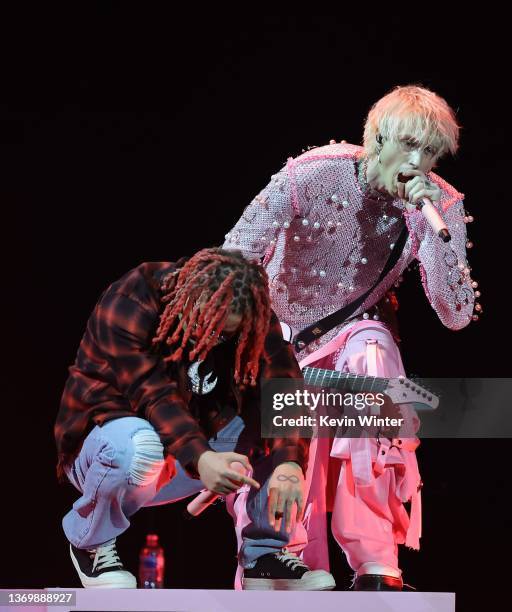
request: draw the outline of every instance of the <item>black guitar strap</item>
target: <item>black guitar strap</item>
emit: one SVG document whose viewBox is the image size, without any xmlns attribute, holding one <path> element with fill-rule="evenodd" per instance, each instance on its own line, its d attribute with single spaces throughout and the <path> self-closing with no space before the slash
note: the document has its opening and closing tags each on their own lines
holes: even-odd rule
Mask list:
<svg viewBox="0 0 512 612">
<path fill-rule="evenodd" d="M 320 320 L 305 328 L 294 337 L 293 342 L 295 348 L 297 352 L 302 351 L 306 346 L 346 320 L 361 305 L 397 262 L 402 252 L 408 237 L 408 230 L 405 223 L 386 263 L 377 280 L 372 287 L 354 301 Z"/>
</svg>

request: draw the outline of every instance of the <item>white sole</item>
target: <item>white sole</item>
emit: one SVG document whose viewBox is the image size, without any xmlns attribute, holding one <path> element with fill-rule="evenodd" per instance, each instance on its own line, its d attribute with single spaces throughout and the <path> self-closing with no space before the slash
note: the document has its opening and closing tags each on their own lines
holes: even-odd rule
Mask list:
<svg viewBox="0 0 512 612">
<path fill-rule="evenodd" d="M 332 590 L 336 585 L 333 577 L 322 570 L 315 570 L 310 577 L 306 575 L 301 579 L 275 579 L 253 578 L 246 578 L 242 580 L 242 590 L 268 590 L 299 591 Z"/>
<path fill-rule="evenodd" d="M 136 589 L 137 585 L 136 578 L 129 572 L 125 570 L 106 572 L 95 578 L 91 578 L 82 572 L 70 546 L 70 554 L 72 562 L 78 574 L 84 588 L 91 588 L 132 589 Z"/>
</svg>

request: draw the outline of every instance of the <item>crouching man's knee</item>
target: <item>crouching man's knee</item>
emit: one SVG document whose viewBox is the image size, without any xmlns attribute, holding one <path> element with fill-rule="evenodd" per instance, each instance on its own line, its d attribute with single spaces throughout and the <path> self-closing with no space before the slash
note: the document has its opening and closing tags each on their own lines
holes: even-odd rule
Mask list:
<svg viewBox="0 0 512 612">
<path fill-rule="evenodd" d="M 135 433 L 132 438 L 134 449 L 133 455 L 129 471 L 129 483 L 139 486 L 145 486 L 154 482 L 160 474 L 164 465 L 163 446 L 158 435 L 152 430 L 140 430 Z"/>
</svg>

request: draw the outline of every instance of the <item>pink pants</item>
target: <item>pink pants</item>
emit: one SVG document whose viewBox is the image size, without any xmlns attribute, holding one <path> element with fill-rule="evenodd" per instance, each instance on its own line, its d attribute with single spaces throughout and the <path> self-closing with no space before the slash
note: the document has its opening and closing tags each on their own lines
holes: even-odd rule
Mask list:
<svg viewBox="0 0 512 612">
<path fill-rule="evenodd" d="M 384 462 L 377 458 L 378 442 L 373 439 L 334 439 L 315 438 L 311 442 L 306 480 L 307 499 L 304 523 L 306 530 L 296 528 L 291 535 L 289 550 L 298 554 L 302 551 L 303 560 L 313 569 L 329 569 L 326 512 L 332 510 L 332 533 L 347 557 L 349 565 L 356 572 L 364 562 L 375 562 L 398 569 L 398 543 L 418 550 L 421 531 L 421 515 L 420 478 L 414 450 L 420 443 L 416 438 L 404 440 L 404 448 L 388 448 Z M 308 365 L 317 367 L 390 378 L 405 374 L 397 345 L 386 327 L 379 322 L 363 321 L 350 328 L 343 343 L 338 350 Z M 245 486 L 239 496 L 231 495 L 226 499 L 228 509 L 234 518 L 239 549 L 242 541 L 241 532 L 250 520 L 243 510 L 247 491 Z M 419 421 L 413 409 L 403 406 L 401 415 L 411 420 L 413 432 L 418 430 Z M 242 569 L 239 564 L 234 587 L 240 590 Z M 404 501 L 412 501 L 410 518 L 403 505 Z"/>
<path fill-rule="evenodd" d="M 376 562 L 398 569 L 398 543 L 418 550 L 421 527 L 420 490 L 421 482 L 414 450 L 420 444 L 417 438 L 403 440 L 405 448 L 389 448 L 390 443 L 385 440 L 385 461 L 380 458 L 381 447 L 376 439 L 316 439 L 312 441 L 307 475 L 308 499 L 305 522 L 309 541 L 302 558 L 313 568 L 329 570 L 327 543 L 326 511 L 332 510 L 332 534 L 346 555 L 350 567 L 356 572 L 364 562 Z M 341 371 L 389 378 L 405 374 L 398 348 L 391 334 L 381 322 L 363 321 L 350 328 L 344 342 L 338 350 L 308 365 Z M 412 431 L 418 431 L 419 421 L 412 407 L 402 406 L 402 415 L 412 423 Z M 410 518 L 403 505 L 404 501 L 412 501 Z"/>
</svg>

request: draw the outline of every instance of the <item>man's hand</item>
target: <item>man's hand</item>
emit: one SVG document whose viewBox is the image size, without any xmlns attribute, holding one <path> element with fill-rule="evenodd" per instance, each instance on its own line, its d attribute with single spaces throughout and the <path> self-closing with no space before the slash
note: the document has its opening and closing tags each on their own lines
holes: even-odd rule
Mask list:
<svg viewBox="0 0 512 612">
<path fill-rule="evenodd" d="M 207 489 L 219 494 L 226 495 L 237 491 L 242 485 L 247 484 L 258 489 L 260 488 L 259 483 L 253 479 L 249 477 L 239 473 L 231 468 L 231 463 L 239 462 L 249 471 L 253 470 L 246 456 L 232 452 L 222 452 L 206 451 L 200 455 L 197 467 L 201 480 Z"/>
<path fill-rule="evenodd" d="M 406 201 L 406 207 L 409 211 L 414 210 L 416 205 L 424 196 L 433 202 L 439 201 L 442 193 L 440 188 L 436 184 L 429 181 L 425 174 L 418 170 L 408 169 L 401 172 L 405 177 L 412 177 L 405 183 L 397 181 L 397 186 L 398 196 Z"/>
<path fill-rule="evenodd" d="M 304 476 L 301 467 L 295 463 L 284 463 L 275 468 L 270 478 L 268 489 L 268 517 L 270 525 L 274 527 L 275 531 L 279 533 L 284 517 L 286 533 L 290 533 L 292 526 L 292 512 L 294 504 L 296 504 L 296 522 L 302 519 L 304 507 Z"/>
</svg>

